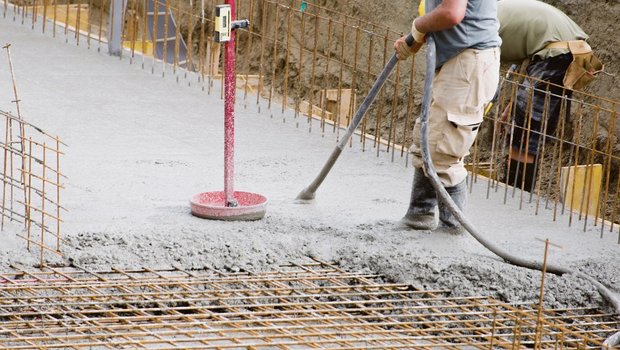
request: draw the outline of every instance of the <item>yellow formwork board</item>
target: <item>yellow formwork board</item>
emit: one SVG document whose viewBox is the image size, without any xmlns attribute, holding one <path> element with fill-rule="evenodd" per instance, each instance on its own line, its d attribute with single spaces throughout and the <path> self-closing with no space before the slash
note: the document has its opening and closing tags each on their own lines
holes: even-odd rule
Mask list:
<svg viewBox="0 0 620 350">
<path fill-rule="evenodd" d="M 124 41 L 123 43 L 123 47 L 127 49 L 132 50 L 132 49 L 136 52 L 140 52 L 146 55 L 152 55 L 153 51 L 153 45 L 152 41 L 144 41 L 144 42 L 140 40 L 141 41 Z"/>
<path fill-rule="evenodd" d="M 566 208 L 572 208 L 572 210 L 592 215 L 596 215 L 597 213 L 602 181 L 602 176 L 603 172 L 601 164 L 593 164 L 589 165 L 580 165 L 576 166 L 562 167 L 560 183 L 562 196 L 564 200 L 564 204 Z"/>
<path fill-rule="evenodd" d="M 50 5 L 46 6 L 36 6 L 37 15 L 44 16 L 48 20 L 55 20 L 57 24 L 66 24 L 71 27 L 78 28 L 78 15 L 79 17 L 79 30 L 87 30 L 89 23 L 89 8 L 88 4 L 71 4 L 68 6 L 64 4 L 59 4 L 55 6 Z"/>
</svg>

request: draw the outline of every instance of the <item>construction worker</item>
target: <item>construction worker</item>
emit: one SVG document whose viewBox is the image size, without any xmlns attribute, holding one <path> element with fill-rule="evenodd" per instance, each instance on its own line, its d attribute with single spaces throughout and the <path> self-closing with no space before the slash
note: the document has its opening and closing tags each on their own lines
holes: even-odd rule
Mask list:
<svg viewBox="0 0 620 350">
<path fill-rule="evenodd" d="M 423 44 L 427 35 L 432 35 L 436 43 L 436 73 L 433 81 L 432 100 L 429 113 L 429 147 L 434 166 L 443 185 L 459 208 L 464 209 L 467 195 L 465 179 L 467 174 L 463 161 L 474 141 L 483 118 L 484 105 L 492 99 L 499 81 L 500 39 L 498 34 L 499 24 L 496 13 L 497 0 L 426 0 L 426 14 L 418 17 L 412 23 L 411 33 L 415 41 L 411 48 L 405 42 L 405 37 L 398 39 L 394 44 L 398 59 L 406 59 L 417 52 Z M 461 225 L 442 202 L 438 203 L 436 193 L 424 172 L 420 141 L 420 123 L 419 118 L 414 125 L 413 144 L 410 150 L 413 156 L 414 174 L 411 197 L 408 210 L 401 222 L 414 229 L 431 230 L 436 227 L 435 214 L 437 205 L 439 210 L 439 224 L 443 231 L 459 234 L 462 230 Z"/>
<path fill-rule="evenodd" d="M 581 88 L 591 80 L 594 72 L 603 68 L 592 54 L 590 47 L 585 41 L 589 36 L 563 12 L 552 6 L 537 0 L 499 0 L 498 5 L 499 33 L 502 40 L 501 51 L 501 61 L 516 63 L 524 63 L 526 75 L 534 79 L 527 78 L 517 89 L 513 113 L 515 126 L 512 132 L 512 144 L 506 164 L 504 182 L 531 192 L 535 184 L 535 165 L 543 135 L 552 135 L 556 131 L 562 109 L 569 116 L 572 89 Z M 509 113 L 511 106 L 503 113 Z M 565 101 L 564 108 L 561 101 Z"/>
</svg>

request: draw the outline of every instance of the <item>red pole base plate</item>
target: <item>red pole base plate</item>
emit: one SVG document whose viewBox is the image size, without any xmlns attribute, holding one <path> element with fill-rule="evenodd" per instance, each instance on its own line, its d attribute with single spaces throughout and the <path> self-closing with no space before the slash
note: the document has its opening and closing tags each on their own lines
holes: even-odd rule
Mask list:
<svg viewBox="0 0 620 350">
<path fill-rule="evenodd" d="M 226 207 L 226 194 L 222 191 L 216 192 L 206 192 L 197 194 L 192 197 L 190 202 L 191 206 L 191 213 L 195 216 L 207 219 L 233 221 L 248 221 L 259 220 L 263 218 L 266 212 L 267 198 L 259 194 L 237 191 L 234 192 L 234 197 L 239 204 L 235 207 Z"/>
</svg>

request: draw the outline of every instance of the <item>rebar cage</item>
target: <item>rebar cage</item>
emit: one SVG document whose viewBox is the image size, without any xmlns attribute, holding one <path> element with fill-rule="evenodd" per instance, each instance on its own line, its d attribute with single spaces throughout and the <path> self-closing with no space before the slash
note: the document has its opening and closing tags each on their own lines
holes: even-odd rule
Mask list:
<svg viewBox="0 0 620 350">
<path fill-rule="evenodd" d="M 79 267 L 45 267 L 35 270 L 15 267 L 0 276 L 0 349 L 105 349 L 128 348 L 177 349 L 308 349 L 314 348 L 363 349 L 517 349 L 533 347 L 539 349 L 576 349 L 601 348 L 602 340 L 620 326 L 618 318 L 589 309 L 542 310 L 535 305 L 511 305 L 486 297 L 454 297 L 442 290 L 417 290 L 410 285 L 386 282 L 381 276 L 347 272 L 330 263 L 315 260 L 302 264 L 290 264 L 270 272 L 243 272 L 231 273 L 209 269 L 126 270 L 114 269 L 102 272 L 89 271 Z"/>
</svg>

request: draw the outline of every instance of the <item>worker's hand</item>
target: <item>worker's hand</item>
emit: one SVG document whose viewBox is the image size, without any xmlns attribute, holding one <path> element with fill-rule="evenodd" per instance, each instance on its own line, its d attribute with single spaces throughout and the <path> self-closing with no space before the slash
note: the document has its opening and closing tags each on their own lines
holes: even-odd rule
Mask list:
<svg viewBox="0 0 620 350">
<path fill-rule="evenodd" d="M 418 52 L 423 44 L 415 41 L 412 47 L 408 45 L 405 40 L 405 36 L 404 36 L 395 41 L 394 46 L 398 59 L 402 60 L 406 60 L 412 55 Z"/>
<path fill-rule="evenodd" d="M 394 45 L 395 50 L 399 59 L 404 60 L 413 54 L 417 53 L 425 41 L 425 34 L 419 31 L 416 26 L 416 22 L 418 18 L 412 22 L 411 36 L 413 37 L 413 45 L 409 46 L 406 42 L 405 37 L 402 37 L 395 42 Z"/>
</svg>

